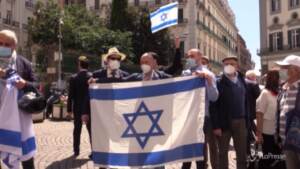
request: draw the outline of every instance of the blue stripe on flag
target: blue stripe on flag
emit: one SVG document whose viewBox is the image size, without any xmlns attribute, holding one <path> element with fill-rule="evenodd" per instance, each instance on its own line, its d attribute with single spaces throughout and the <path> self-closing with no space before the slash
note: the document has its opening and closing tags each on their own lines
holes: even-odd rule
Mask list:
<svg viewBox="0 0 300 169">
<path fill-rule="evenodd" d="M 124 166 L 135 166 L 156 165 L 166 163 L 178 160 L 186 159 L 191 158 L 202 157 L 203 155 L 203 150 L 204 144 L 202 143 L 198 143 L 194 144 L 186 145 L 170 150 L 156 152 L 142 153 L 115 153 L 97 152 L 93 152 L 93 160 L 95 164 L 102 165 Z"/>
<path fill-rule="evenodd" d="M 22 142 L 22 151 L 23 155 L 29 154 L 31 152 L 35 150 L 36 150 L 35 138 L 33 137 L 30 138 L 26 140 L 27 141 Z"/>
<path fill-rule="evenodd" d="M 22 146 L 21 141 L 21 133 L 19 132 L 12 131 L 1 129 L 0 130 L 0 144 L 8 146 L 18 147 L 20 148 Z"/>
<path fill-rule="evenodd" d="M 150 18 L 151 18 L 162 12 L 165 12 L 172 9 L 173 8 L 177 7 L 178 5 L 178 3 L 176 3 L 174 4 L 169 6 L 163 7 L 160 8 L 152 13 L 150 13 Z"/>
<path fill-rule="evenodd" d="M 166 27 L 171 26 L 175 24 L 177 24 L 178 20 L 179 19 L 173 19 L 175 20 L 166 21 L 168 22 L 163 22 L 162 24 L 152 27 L 151 30 L 153 33 Z"/>
<path fill-rule="evenodd" d="M 164 95 L 175 94 L 175 93 L 188 91 L 199 88 L 204 87 L 205 87 L 205 80 L 201 78 L 194 78 L 192 79 L 175 82 L 157 85 L 149 86 L 136 87 L 120 89 L 90 89 L 90 99 L 103 100 L 121 100 L 132 99 L 150 97 L 160 96 Z"/>
</svg>

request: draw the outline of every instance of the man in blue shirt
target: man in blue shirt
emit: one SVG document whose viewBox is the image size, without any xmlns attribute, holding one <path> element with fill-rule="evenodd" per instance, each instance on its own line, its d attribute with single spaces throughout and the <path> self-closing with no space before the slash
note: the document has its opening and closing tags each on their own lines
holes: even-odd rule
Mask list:
<svg viewBox="0 0 300 169">
<path fill-rule="evenodd" d="M 211 101 L 215 101 L 219 98 L 218 97 L 219 94 L 216 86 L 216 82 L 215 75 L 210 71 L 202 65 L 202 58 L 203 56 L 199 49 L 192 49 L 188 51 L 188 56 L 187 54 L 185 69 L 182 73 L 183 76 L 196 75 L 202 78 L 206 78 L 206 97 L 205 102 L 206 100 L 205 107 L 205 116 L 207 117 L 211 116 L 209 114 L 209 104 Z M 197 169 L 204 169 L 205 167 L 205 162 L 204 160 L 202 161 L 196 161 Z M 183 169 L 187 169 L 191 168 L 191 162 L 185 162 L 187 163 L 183 163 L 182 168 Z"/>
</svg>

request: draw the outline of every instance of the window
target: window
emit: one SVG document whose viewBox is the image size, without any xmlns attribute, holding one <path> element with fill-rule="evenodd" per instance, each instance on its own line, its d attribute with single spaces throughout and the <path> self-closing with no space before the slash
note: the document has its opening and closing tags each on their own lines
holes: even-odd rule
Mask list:
<svg viewBox="0 0 300 169">
<path fill-rule="evenodd" d="M 269 45 L 270 51 L 275 51 L 284 49 L 283 48 L 283 33 L 281 32 L 275 32 L 277 33 L 273 33 L 269 35 Z"/>
<path fill-rule="evenodd" d="M 135 6 L 139 6 L 140 4 L 140 0 L 135 0 L 134 3 Z"/>
<path fill-rule="evenodd" d="M 300 0 L 289 0 L 289 7 L 291 8 L 295 8 L 300 6 Z"/>
<path fill-rule="evenodd" d="M 185 44 L 185 42 L 184 41 L 180 41 L 180 51 L 183 59 L 184 56 Z"/>
<path fill-rule="evenodd" d="M 300 28 L 296 29 L 290 30 L 288 32 L 288 42 L 289 46 L 291 49 L 294 48 L 299 48 L 300 46 Z"/>
<path fill-rule="evenodd" d="M 296 12 L 295 11 L 292 15 L 292 19 L 297 19 L 298 17 L 298 13 Z"/>
<path fill-rule="evenodd" d="M 100 9 L 100 0 L 95 0 L 95 9 L 98 10 Z"/>
<path fill-rule="evenodd" d="M 280 0 L 271 0 L 271 12 L 276 12 L 280 11 Z"/>
<path fill-rule="evenodd" d="M 278 24 L 279 23 L 279 19 L 280 18 L 277 17 L 273 18 L 273 22 L 274 24 Z"/>
<path fill-rule="evenodd" d="M 8 10 L 7 11 L 6 20 L 6 24 L 11 24 L 12 20 L 12 11 Z"/>
<path fill-rule="evenodd" d="M 183 14 L 183 9 L 181 9 L 183 8 L 179 9 L 178 14 L 178 23 L 183 23 L 184 19 Z"/>
</svg>

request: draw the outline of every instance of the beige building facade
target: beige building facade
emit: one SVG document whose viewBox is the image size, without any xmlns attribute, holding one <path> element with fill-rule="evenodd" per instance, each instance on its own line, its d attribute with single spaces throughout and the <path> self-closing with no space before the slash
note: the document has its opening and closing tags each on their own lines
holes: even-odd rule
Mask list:
<svg viewBox="0 0 300 169">
<path fill-rule="evenodd" d="M 228 56 L 238 56 L 237 41 L 238 30 L 235 24 L 235 16 L 229 5 L 227 0 L 178 0 L 179 4 L 178 19 L 178 25 L 174 26 L 169 29 L 173 37 L 178 36 L 181 40 L 181 50 L 185 53 L 192 48 L 199 48 L 203 54 L 209 57 L 211 61 L 211 66 L 214 72 L 218 73 L 222 69 L 221 60 Z M 146 5 L 153 11 L 159 7 L 174 1 L 175 0 L 129 0 L 129 4 L 137 6 L 142 5 Z M 108 3 L 111 3 L 111 0 L 107 0 Z"/>
<path fill-rule="evenodd" d="M 33 16 L 34 9 L 34 5 L 36 2 L 36 0 L 0 0 L 0 29 L 10 29 L 16 32 L 16 33 L 18 37 L 18 42 L 19 52 L 26 54 L 29 50 L 27 46 L 27 31 L 28 19 Z"/>
<path fill-rule="evenodd" d="M 276 66 L 275 62 L 282 59 L 288 55 L 293 54 L 300 55 L 300 0 L 260 0 L 260 49 L 257 53 L 261 56 L 261 60 L 262 72 L 264 73 L 268 70 Z"/>
</svg>

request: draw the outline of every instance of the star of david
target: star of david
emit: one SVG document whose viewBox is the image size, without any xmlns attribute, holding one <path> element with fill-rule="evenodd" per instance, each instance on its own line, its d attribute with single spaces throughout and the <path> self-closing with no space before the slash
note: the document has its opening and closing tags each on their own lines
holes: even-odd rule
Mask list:
<svg viewBox="0 0 300 169">
<path fill-rule="evenodd" d="M 142 149 L 145 147 L 150 137 L 160 136 L 164 134 L 162 130 L 158 124 L 158 122 L 162 114 L 163 110 L 161 110 L 149 111 L 149 110 L 144 102 L 141 102 L 136 112 L 132 113 L 123 114 L 123 116 L 128 126 L 122 135 L 122 138 L 132 138 L 130 137 L 136 138 L 137 141 Z M 147 132 L 140 132 L 140 134 L 134 126 L 134 124 L 138 118 L 143 116 L 147 116 L 151 123 L 152 123 L 151 126 Z"/>
<path fill-rule="evenodd" d="M 164 21 L 166 20 L 168 16 L 167 13 L 163 13 L 161 16 L 161 20 Z"/>
</svg>

